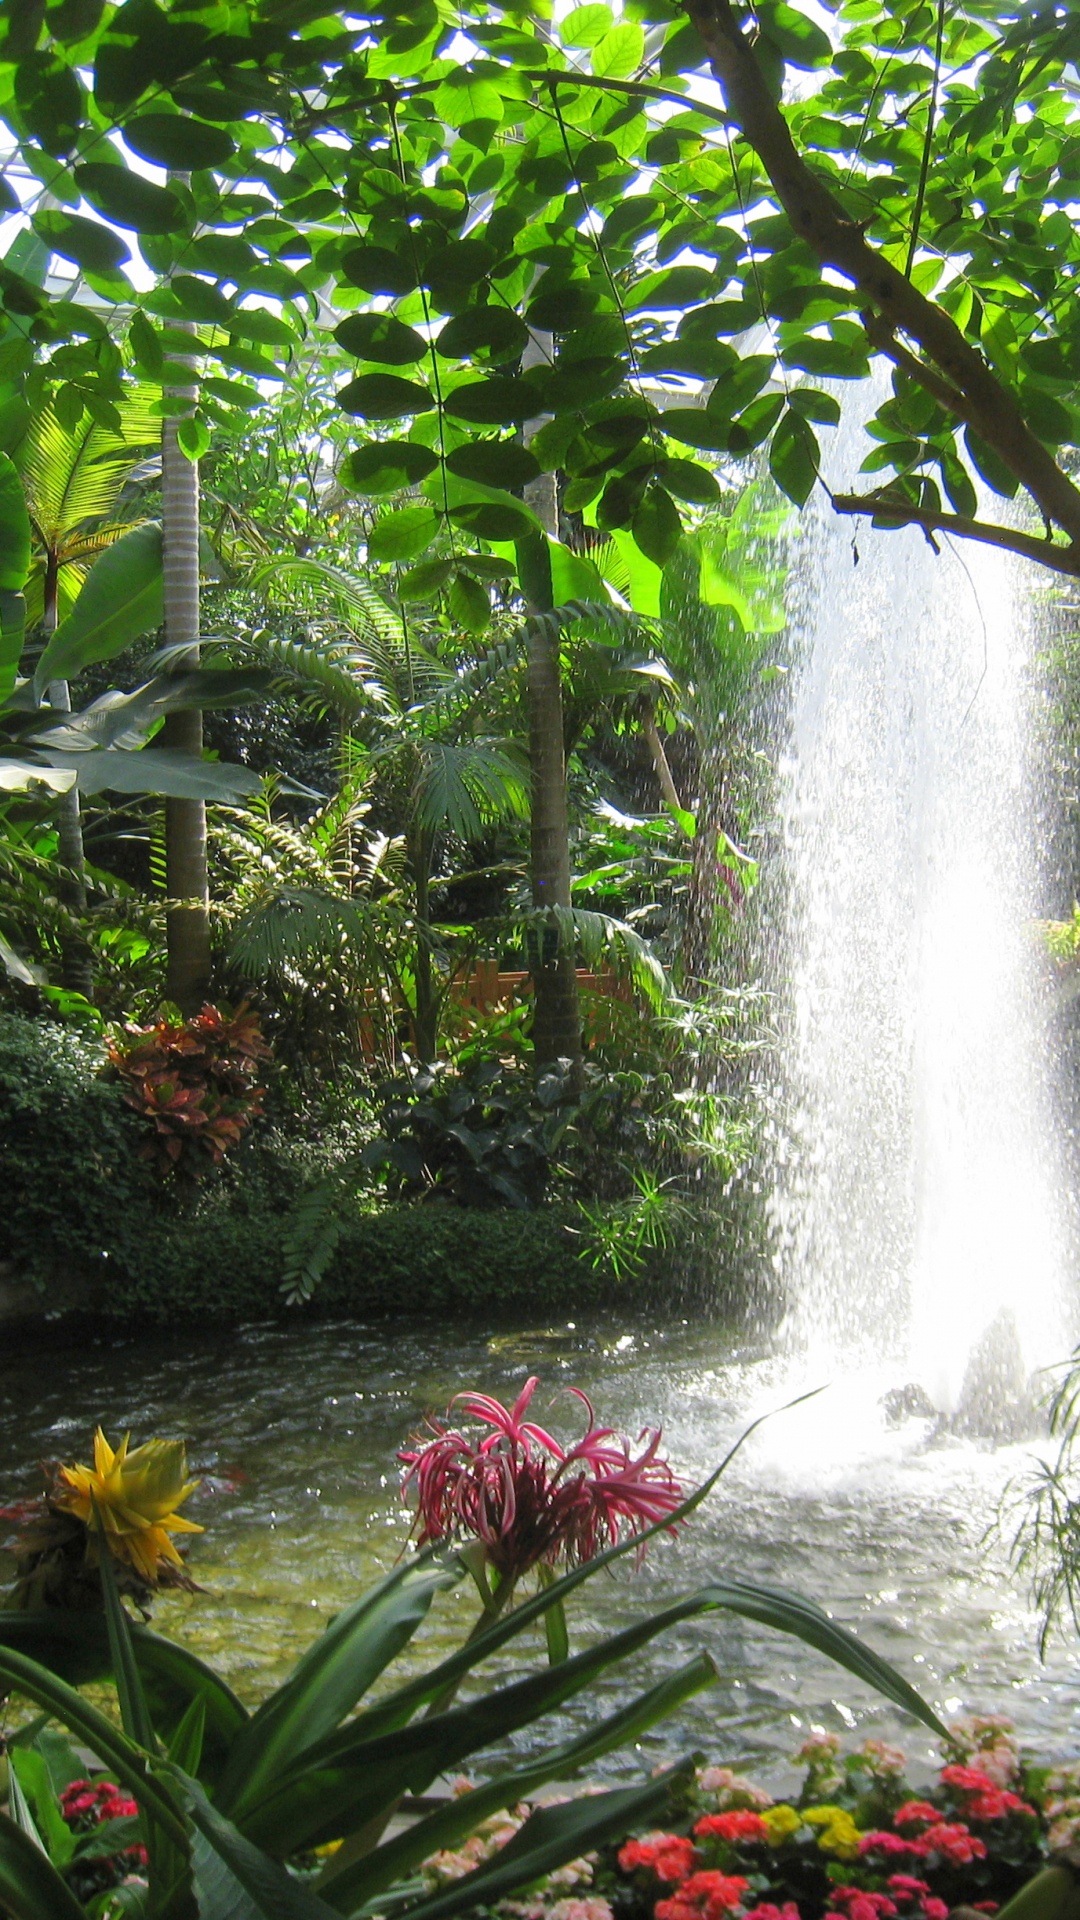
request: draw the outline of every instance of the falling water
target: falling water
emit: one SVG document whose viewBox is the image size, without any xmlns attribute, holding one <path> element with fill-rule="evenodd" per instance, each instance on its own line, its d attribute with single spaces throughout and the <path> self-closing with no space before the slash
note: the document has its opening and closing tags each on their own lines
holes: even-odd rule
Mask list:
<svg viewBox="0 0 1080 1920">
<path fill-rule="evenodd" d="M 975 544 L 935 554 L 919 530 L 883 532 L 824 514 L 806 537 L 802 566 L 812 577 L 782 803 L 791 893 L 787 947 L 790 1018 L 785 1131 L 774 1211 L 777 1256 L 799 1345 L 885 1361 L 897 1385 L 916 1381 L 942 1413 L 999 1420 L 1002 1401 L 1015 1403 L 1033 1369 L 1067 1352 L 1054 1154 L 1049 1136 L 1046 1038 L 1031 917 L 1037 910 L 1038 877 L 1025 704 L 1029 588 L 1021 562 Z M 855 472 L 867 444 L 856 421 L 841 427 L 832 456 L 837 477 Z"/>
</svg>

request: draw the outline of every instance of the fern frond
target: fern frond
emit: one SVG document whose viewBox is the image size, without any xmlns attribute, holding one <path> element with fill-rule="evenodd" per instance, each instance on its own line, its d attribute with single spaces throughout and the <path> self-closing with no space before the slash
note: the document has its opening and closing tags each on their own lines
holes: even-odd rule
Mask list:
<svg viewBox="0 0 1080 1920">
<path fill-rule="evenodd" d="M 349 1194 L 348 1182 L 342 1170 L 335 1170 L 302 1193 L 287 1218 L 282 1237 L 283 1269 L 281 1287 L 286 1305 L 300 1305 L 311 1298 L 335 1254 L 345 1226 L 344 1210 Z"/>
</svg>

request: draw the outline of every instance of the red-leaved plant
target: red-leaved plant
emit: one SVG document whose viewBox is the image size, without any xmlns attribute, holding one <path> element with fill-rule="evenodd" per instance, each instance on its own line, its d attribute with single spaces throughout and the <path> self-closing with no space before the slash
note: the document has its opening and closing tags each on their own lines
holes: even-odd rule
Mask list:
<svg viewBox="0 0 1080 1920">
<path fill-rule="evenodd" d="M 260 1030 L 259 1016 L 245 1004 L 232 1013 L 208 1005 L 193 1019 L 185 1022 L 162 1016 L 152 1027 L 125 1026 L 130 1045 L 114 1039 L 108 1048 L 111 1065 L 125 1083 L 124 1101 L 146 1122 L 150 1133 L 139 1152 L 163 1176 L 176 1175 L 197 1180 L 236 1145 L 253 1119 L 262 1112 L 263 1087 L 258 1085 L 259 1063 L 271 1055 Z"/>
<path fill-rule="evenodd" d="M 585 1408 L 588 1423 L 585 1433 L 568 1448 L 526 1415 L 539 1380 L 531 1376 L 511 1409 L 483 1393 L 460 1393 L 451 1404 L 479 1425 L 479 1431 L 450 1427 L 431 1417 L 411 1448 L 401 1451 L 404 1494 L 416 1493 L 418 1544 L 456 1540 L 477 1542 L 503 1596 L 532 1568 L 585 1562 L 626 1534 L 639 1534 L 674 1512 L 684 1501 L 683 1489 L 659 1451 L 661 1431 L 646 1428 L 639 1437 L 640 1452 L 634 1457 L 630 1443 L 612 1429 L 597 1427 L 591 1401 L 576 1387 L 568 1390 Z"/>
</svg>

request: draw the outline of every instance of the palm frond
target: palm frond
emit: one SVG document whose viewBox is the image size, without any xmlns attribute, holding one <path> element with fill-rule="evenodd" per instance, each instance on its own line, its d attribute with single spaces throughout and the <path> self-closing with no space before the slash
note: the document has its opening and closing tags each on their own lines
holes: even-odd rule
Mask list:
<svg viewBox="0 0 1080 1920">
<path fill-rule="evenodd" d="M 306 969 L 314 958 L 379 978 L 387 948 L 402 916 L 384 902 L 351 899 L 312 888 L 290 886 L 268 889 L 262 898 L 255 899 L 232 930 L 228 951 L 231 963 L 248 978 L 287 974 L 292 969 Z"/>
<path fill-rule="evenodd" d="M 412 716 L 426 732 L 436 731 L 462 719 L 491 689 L 502 677 L 519 665 L 526 655 L 527 629 L 519 628 L 507 638 L 499 641 L 486 650 L 479 658 L 457 673 L 424 704 L 413 709 Z"/>
<path fill-rule="evenodd" d="M 425 739 L 418 743 L 419 770 L 413 790 L 420 822 L 431 830 L 447 830 L 465 841 L 480 838 L 486 824 L 497 819 L 526 814 L 528 805 L 528 781 L 522 764 L 503 745 L 473 740 L 459 742 Z"/>
<path fill-rule="evenodd" d="M 269 668 L 283 684 L 289 684 L 306 699 L 349 720 L 375 708 L 396 711 L 398 706 L 391 686 L 366 650 L 345 637 L 334 641 L 293 639 L 264 629 L 229 640 L 225 650 L 229 658 L 238 664 L 253 662 Z"/>
<path fill-rule="evenodd" d="M 43 406 L 32 416 L 15 458 L 21 472 L 31 515 L 45 544 L 57 548 L 81 524 L 111 515 L 136 463 L 160 443 L 161 419 L 153 390 L 135 388 L 119 403 L 120 430 L 105 426 L 85 413 L 73 431 L 62 425 L 50 405 Z"/>
<path fill-rule="evenodd" d="M 372 668 L 389 685 L 407 640 L 402 618 L 364 577 L 342 568 L 301 556 L 279 556 L 255 568 L 248 583 L 272 604 L 319 621 L 330 614 L 362 643 Z"/>
</svg>

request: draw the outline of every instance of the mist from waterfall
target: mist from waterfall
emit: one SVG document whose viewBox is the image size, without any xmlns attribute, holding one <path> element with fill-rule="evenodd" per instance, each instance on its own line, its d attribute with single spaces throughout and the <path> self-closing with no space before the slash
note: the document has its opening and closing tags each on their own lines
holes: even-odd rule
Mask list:
<svg viewBox="0 0 1080 1920">
<path fill-rule="evenodd" d="M 951 1414 L 985 1387 L 977 1372 L 1013 1393 L 1031 1372 L 1068 1352 L 1058 1165 L 1051 1138 L 1048 1043 L 1032 917 L 1038 912 L 1039 873 L 1026 690 L 1031 634 L 1029 582 L 1022 562 L 974 543 L 933 551 L 920 530 L 876 531 L 825 512 L 811 518 L 793 558 L 803 586 L 790 743 L 780 790 L 788 901 L 781 991 L 787 1002 L 787 1041 L 772 1227 L 793 1344 L 805 1351 L 886 1361 L 897 1382 L 918 1381 L 939 1411 Z M 867 448 L 856 407 L 837 432 L 829 463 L 847 481 Z"/>
</svg>

